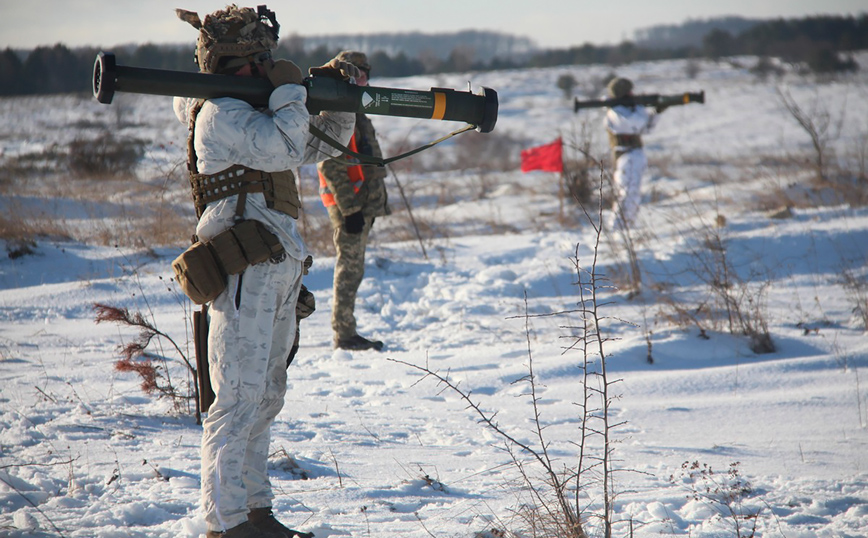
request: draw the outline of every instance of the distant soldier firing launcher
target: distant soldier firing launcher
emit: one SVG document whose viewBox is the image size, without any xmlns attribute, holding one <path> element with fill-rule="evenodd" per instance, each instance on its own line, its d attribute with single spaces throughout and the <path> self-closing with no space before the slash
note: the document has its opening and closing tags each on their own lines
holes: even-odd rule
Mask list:
<svg viewBox="0 0 868 538">
<path fill-rule="evenodd" d="M 704 103 L 704 92 L 665 96 L 657 94 L 637 95 L 632 94 L 633 84 L 629 79 L 618 77 L 610 82 L 607 88 L 609 99 L 586 101 L 575 100 L 574 109 L 575 113 L 582 108 L 607 107 L 605 125 L 613 155 L 613 183 L 614 207 L 608 222 L 608 228 L 628 229 L 635 224 L 641 200 L 641 180 L 647 166 L 647 159 L 643 150 L 642 135 L 651 131 L 656 124 L 660 114 L 668 107 L 693 102 Z M 653 112 L 647 111 L 645 107 L 655 107 Z"/>
</svg>

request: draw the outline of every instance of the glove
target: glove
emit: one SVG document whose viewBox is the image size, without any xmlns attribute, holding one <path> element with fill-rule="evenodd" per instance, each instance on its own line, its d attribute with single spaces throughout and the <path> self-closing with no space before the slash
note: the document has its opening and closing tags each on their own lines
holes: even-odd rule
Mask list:
<svg viewBox="0 0 868 538">
<path fill-rule="evenodd" d="M 659 114 L 666 110 L 668 107 L 668 105 L 659 105 L 655 107 L 655 112 Z"/>
<path fill-rule="evenodd" d="M 363 230 L 365 223 L 364 215 L 362 211 L 359 211 L 344 217 L 344 227 L 348 234 L 359 235 Z"/>
<path fill-rule="evenodd" d="M 278 60 L 272 63 L 266 61 L 263 66 L 267 77 L 275 88 L 281 85 L 288 84 L 301 84 L 302 80 L 301 69 L 295 64 L 288 60 Z"/>
<path fill-rule="evenodd" d="M 333 59 L 323 66 L 310 68 L 309 72 L 311 76 L 323 76 L 343 80 L 347 80 L 351 78 L 357 78 L 361 76 L 361 71 L 354 65 L 348 62 Z"/>
<path fill-rule="evenodd" d="M 305 285 L 302 285 L 296 305 L 296 313 L 297 319 L 304 319 L 310 316 L 316 309 L 316 303 L 314 294 L 307 289 Z"/>
</svg>

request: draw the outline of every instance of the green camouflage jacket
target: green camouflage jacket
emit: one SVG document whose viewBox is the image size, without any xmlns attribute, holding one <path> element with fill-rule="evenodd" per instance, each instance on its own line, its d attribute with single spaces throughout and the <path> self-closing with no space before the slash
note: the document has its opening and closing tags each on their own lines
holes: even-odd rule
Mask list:
<svg viewBox="0 0 868 538">
<path fill-rule="evenodd" d="M 347 172 L 347 164 L 331 159 L 317 164 L 320 177 L 321 195 L 332 219 L 342 221 L 342 217 L 361 211 L 368 217 L 376 217 L 390 214 L 385 184 L 386 168 L 374 165 L 362 165 L 364 181 L 360 189 L 356 192 Z M 358 152 L 376 157 L 383 157 L 372 122 L 363 114 L 356 114 L 355 136 Z M 324 200 L 332 194 L 336 205 L 330 206 Z M 353 160 L 352 156 L 343 156 L 344 159 Z"/>
</svg>

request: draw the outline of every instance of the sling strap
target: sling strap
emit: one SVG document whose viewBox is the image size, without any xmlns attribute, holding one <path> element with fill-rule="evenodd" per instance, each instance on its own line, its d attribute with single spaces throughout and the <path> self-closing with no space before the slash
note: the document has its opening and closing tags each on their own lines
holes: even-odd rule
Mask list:
<svg viewBox="0 0 868 538">
<path fill-rule="evenodd" d="M 388 158 L 375 157 L 356 152 L 335 140 L 323 131 L 311 124 L 309 124 L 309 131 L 317 138 L 334 148 L 340 150 L 345 154 L 356 158 L 360 162 L 353 162 L 346 159 L 334 158 L 333 160 L 349 166 L 357 165 L 360 163 L 380 166 L 382 167 L 396 161 L 416 154 L 432 147 L 452 137 L 476 128 L 474 125 L 468 125 L 458 130 L 452 132 L 434 141 L 404 153 Z"/>
</svg>

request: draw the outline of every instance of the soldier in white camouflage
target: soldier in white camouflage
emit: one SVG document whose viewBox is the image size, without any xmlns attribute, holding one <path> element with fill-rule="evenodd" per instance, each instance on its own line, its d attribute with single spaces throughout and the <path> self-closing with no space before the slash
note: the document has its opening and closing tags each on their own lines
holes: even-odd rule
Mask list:
<svg viewBox="0 0 868 538">
<path fill-rule="evenodd" d="M 667 107 L 657 106 L 654 113 L 650 113 L 642 106 L 619 105 L 608 109 L 604 121 L 613 155 L 613 182 L 614 206 L 607 220 L 607 226 L 611 229 L 630 229 L 635 225 L 640 207 L 642 177 L 647 167 L 647 158 L 644 151 L 641 135 L 648 133 L 656 126 L 659 116 Z M 610 81 L 607 87 L 608 98 L 623 98 L 632 94 L 633 84 L 631 80 L 621 77 L 616 77 Z"/>
<path fill-rule="evenodd" d="M 321 200 L 327 209 L 333 229 L 333 240 L 336 252 L 333 288 L 332 316 L 333 344 L 335 348 L 351 350 L 383 349 L 383 342 L 366 338 L 358 334 L 355 311 L 357 293 L 364 276 L 365 264 L 365 253 L 369 235 L 376 218 L 390 214 L 385 185 L 386 169 L 381 166 L 366 164 L 346 164 L 359 161 L 351 155 L 344 155 L 340 160 L 325 160 L 318 164 Z M 355 131 L 348 147 L 355 152 L 380 158 L 382 154 L 372 122 L 363 113 L 356 115 Z M 356 82 L 360 85 L 367 85 L 371 67 L 365 54 L 357 51 L 344 51 L 336 56 L 336 60 L 350 62 L 361 70 L 361 76 Z"/>
<path fill-rule="evenodd" d="M 259 109 L 233 97 L 202 100 L 175 98 L 174 107 L 178 118 L 190 127 L 189 166 L 199 220 L 195 234 L 205 243 L 242 220 L 256 220 L 279 239 L 284 253 L 229 276 L 227 288 L 210 303 L 208 326 L 208 356 L 210 380 L 216 397 L 204 418 L 201 451 L 201 492 L 208 538 L 288 538 L 312 536 L 286 527 L 272 514 L 273 495 L 267 471 L 271 424 L 282 408 L 287 387 L 287 361 L 296 332 L 297 306 L 306 251 L 296 223 L 299 201 L 292 169 L 338 153 L 308 133 L 311 123 L 345 145 L 351 138 L 355 118 L 351 113 L 325 112 L 312 117 L 305 107 L 306 93 L 300 69 L 288 60 L 272 61 L 270 54 L 277 42 L 279 26 L 273 13 L 265 8 L 239 8 L 233 4 L 200 19 L 197 13 L 177 9 L 178 17 L 200 30 L 196 57 L 202 72 L 266 78 L 274 85 L 267 108 Z M 360 73 L 351 64 L 332 61 L 324 66 L 326 75 L 349 80 Z M 200 185 L 219 185 L 204 194 Z"/>
</svg>

